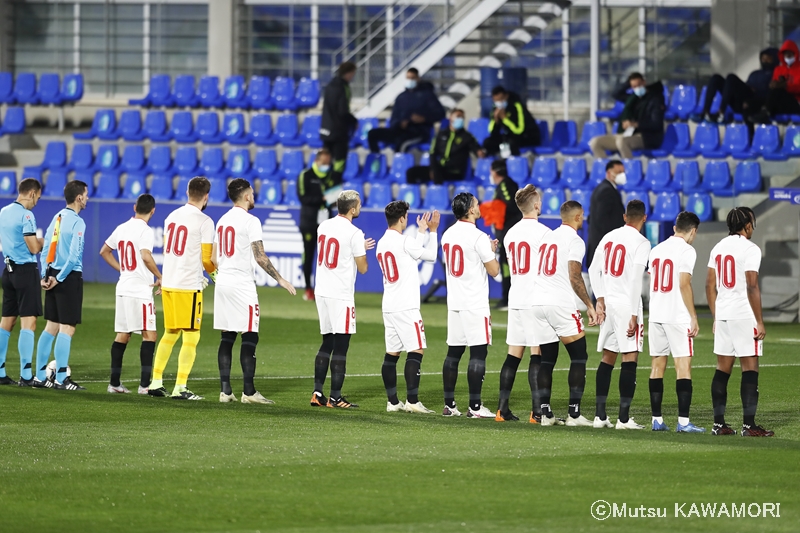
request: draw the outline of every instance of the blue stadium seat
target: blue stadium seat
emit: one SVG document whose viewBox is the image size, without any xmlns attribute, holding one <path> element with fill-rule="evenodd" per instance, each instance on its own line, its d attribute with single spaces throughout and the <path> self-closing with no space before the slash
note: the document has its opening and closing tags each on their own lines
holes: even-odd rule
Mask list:
<svg viewBox="0 0 800 533">
<path fill-rule="evenodd" d="M 296 179 L 305 167 L 305 164 L 302 150 L 284 150 L 281 158 L 281 162 L 279 172 L 282 178 L 287 179 Z"/>
<path fill-rule="evenodd" d="M 707 191 L 713 192 L 715 194 L 724 193 L 732 190 L 732 185 L 729 164 L 725 161 L 715 161 L 708 162 L 705 168 L 703 178 L 703 188 Z"/>
<path fill-rule="evenodd" d="M 534 147 L 531 151 L 539 155 L 553 154 L 557 151 L 551 146 L 551 140 L 548 122 L 545 120 L 538 120 L 536 121 L 540 131 L 540 146 Z"/>
<path fill-rule="evenodd" d="M 246 99 L 250 108 L 258 110 L 270 110 L 274 108 L 270 91 L 271 82 L 269 77 L 257 76 L 252 76 L 247 88 Z"/>
<path fill-rule="evenodd" d="M 307 78 L 303 77 L 300 81 L 297 88 L 296 97 L 296 101 L 299 108 L 313 108 L 317 106 L 321 97 L 319 80 Z"/>
<path fill-rule="evenodd" d="M 680 187 L 684 194 L 688 194 L 694 192 L 700 192 L 704 191 L 700 174 L 698 162 L 695 160 L 679 160 L 676 164 L 673 181 L 676 187 Z"/>
<path fill-rule="evenodd" d="M 257 150 L 252 166 L 255 175 L 262 180 L 276 178 L 278 177 L 278 168 L 276 152 L 271 149 Z"/>
<path fill-rule="evenodd" d="M 359 146 L 368 147 L 368 134 L 370 130 L 379 127 L 379 120 L 376 118 L 360 118 L 355 135 L 354 134 L 350 141 L 350 147 L 353 148 Z"/>
<path fill-rule="evenodd" d="M 464 193 L 469 193 L 478 198 L 478 193 L 476 185 L 472 182 L 465 182 L 456 182 L 454 188 L 453 197 L 459 194 Z"/>
<path fill-rule="evenodd" d="M 494 185 L 487 185 L 483 187 L 483 197 L 478 200 L 483 201 L 489 201 L 493 199 L 495 194 L 496 188 Z"/>
<path fill-rule="evenodd" d="M 211 180 L 219 178 L 226 178 L 225 171 L 225 163 L 222 148 L 216 147 L 211 148 L 206 148 L 201 155 L 200 164 L 200 169 L 203 175 Z"/>
<path fill-rule="evenodd" d="M 530 173 L 528 165 L 528 158 L 524 156 L 511 156 L 506 160 L 506 164 L 509 177 L 519 184 L 521 185 L 527 182 L 530 177 Z M 486 166 L 484 183 L 491 183 L 491 168 L 492 161 L 487 161 Z"/>
<path fill-rule="evenodd" d="M 676 151 L 689 150 L 691 147 L 691 138 L 689 125 L 685 123 L 676 123 L 671 125 L 674 129 L 677 138 L 676 143 L 672 150 L 673 155 Z"/>
<path fill-rule="evenodd" d="M 14 96 L 16 103 L 21 104 L 37 105 L 39 102 L 39 97 L 36 86 L 36 75 L 33 73 L 23 73 L 25 72 L 17 74 L 14 87 Z"/>
<path fill-rule="evenodd" d="M 542 192 L 542 215 L 559 215 L 561 206 L 566 200 L 565 190 L 558 188 L 553 188 L 547 187 Z"/>
<path fill-rule="evenodd" d="M 197 120 L 196 131 L 199 139 L 202 143 L 209 144 L 219 144 L 225 139 L 219 127 L 219 119 L 218 114 L 214 111 L 201 113 L 199 114 Z"/>
<path fill-rule="evenodd" d="M 365 199 L 364 187 L 363 183 L 357 182 L 345 182 L 341 185 L 343 190 L 353 190 L 357 192 L 362 200 L 362 204 L 364 203 Z"/>
<path fill-rule="evenodd" d="M 366 156 L 365 162 L 359 177 L 361 181 L 373 181 L 385 179 L 387 175 L 387 164 L 385 156 L 382 154 L 371 154 L 371 153 Z"/>
<path fill-rule="evenodd" d="M 219 78 L 216 76 L 202 76 L 199 81 L 197 95 L 198 96 L 200 105 L 205 108 L 220 108 L 224 106 L 224 96 L 220 93 L 219 84 Z"/>
<path fill-rule="evenodd" d="M 110 173 L 102 172 L 99 177 L 97 186 L 94 192 L 93 196 L 102 199 L 117 199 L 120 195 L 119 174 L 115 173 Z"/>
<path fill-rule="evenodd" d="M 244 145 L 250 143 L 250 138 L 245 129 L 245 120 L 242 113 L 226 113 L 223 118 L 223 134 L 226 141 L 234 145 Z"/>
<path fill-rule="evenodd" d="M 163 174 L 155 174 L 152 178 L 148 192 L 157 200 L 168 200 L 172 199 L 174 191 L 173 190 L 173 178 L 171 175 Z"/>
<path fill-rule="evenodd" d="M 39 93 L 40 103 L 43 105 L 60 105 L 62 100 L 60 90 L 60 81 L 58 73 L 42 73 L 39 79 Z"/>
<path fill-rule="evenodd" d="M 43 187 L 42 196 L 44 197 L 59 198 L 63 198 L 64 187 L 66 186 L 67 180 L 67 170 L 63 168 L 58 168 L 49 171 L 48 175 Z"/>
<path fill-rule="evenodd" d="M 0 104 L 14 104 L 15 102 L 13 87 L 13 76 L 11 72 L 0 72 Z"/>
<path fill-rule="evenodd" d="M 73 104 L 82 99 L 84 88 L 84 83 L 83 74 L 77 73 L 79 74 L 66 74 L 63 79 L 60 95 L 62 104 Z"/>
<path fill-rule="evenodd" d="M 106 144 L 100 146 L 97 151 L 94 169 L 100 172 L 115 173 L 118 175 L 120 171 L 119 167 L 120 161 L 118 147 L 114 144 Z"/>
<path fill-rule="evenodd" d="M 0 195 L 11 195 L 16 194 L 16 186 L 17 182 L 16 177 L 16 171 L 0 171 Z"/>
<path fill-rule="evenodd" d="M 357 181 L 361 180 L 361 171 L 358 153 L 354 151 L 349 151 L 347 157 L 344 171 L 342 177 L 343 181 Z"/>
<path fill-rule="evenodd" d="M 790 124 L 786 129 L 784 133 L 784 141 L 780 152 L 773 154 L 767 154 L 763 156 L 765 160 L 785 160 L 792 157 L 800 157 L 800 125 Z"/>
<path fill-rule="evenodd" d="M 146 191 L 146 174 L 143 172 L 133 172 L 126 175 L 125 181 L 120 198 L 127 199 L 135 199 Z"/>
<path fill-rule="evenodd" d="M 623 161 L 626 177 L 626 184 L 620 187 L 623 190 L 629 191 L 638 190 L 646 190 L 646 185 L 644 178 L 641 161 L 637 159 L 627 159 Z"/>
<path fill-rule="evenodd" d="M 678 190 L 679 183 L 672 181 L 670 163 L 668 160 L 663 160 L 649 159 L 645 177 L 646 183 L 649 190 L 656 192 L 669 192 Z"/>
<path fill-rule="evenodd" d="M 746 193 L 759 192 L 763 189 L 763 185 L 759 163 L 755 161 L 742 161 L 737 164 L 733 178 L 733 194 L 738 195 L 742 193 Z"/>
<path fill-rule="evenodd" d="M 414 166 L 414 158 L 413 154 L 407 153 L 395 153 L 394 156 L 391 169 L 389 176 L 390 180 L 394 183 L 406 183 L 406 175 L 408 169 Z"/>
<path fill-rule="evenodd" d="M 537 157 L 534 161 L 530 179 L 532 183 L 538 187 L 547 187 L 555 183 L 558 179 L 557 161 L 555 158 L 543 157 Z"/>
<path fill-rule="evenodd" d="M 146 162 L 144 150 L 144 146 L 140 145 L 126 145 L 124 149 L 120 164 L 121 171 L 128 173 L 141 172 L 145 170 L 146 166 Z"/>
<path fill-rule="evenodd" d="M 174 99 L 171 92 L 171 80 L 169 75 L 162 74 L 158 74 L 151 77 L 149 84 L 149 92 L 141 99 L 133 99 L 129 100 L 129 105 L 136 106 L 145 106 L 168 107 L 174 105 Z"/>
<path fill-rule="evenodd" d="M 68 167 L 71 170 L 84 170 L 94 168 L 94 161 L 93 146 L 88 143 L 77 143 L 73 145 Z"/>
<path fill-rule="evenodd" d="M 605 122 L 586 122 L 583 126 L 583 130 L 581 134 L 580 140 L 576 146 L 572 147 L 562 147 L 561 152 L 565 155 L 580 155 L 591 152 L 589 145 L 590 140 L 595 137 L 607 134 Z"/>
<path fill-rule="evenodd" d="M 629 202 L 637 199 L 642 201 L 645 205 L 646 215 L 650 216 L 651 210 L 650 199 L 648 191 L 635 190 L 631 190 L 626 193 L 625 202 L 625 206 Z"/>
<path fill-rule="evenodd" d="M 753 135 L 751 150 L 753 156 L 773 156 L 773 158 L 784 159 L 783 157 L 776 157 L 780 150 L 780 140 L 778 126 L 771 124 L 761 124 L 756 126 Z"/>
<path fill-rule="evenodd" d="M 26 122 L 24 107 L 8 107 L 1 127 L 0 128 L 0 136 L 11 134 L 19 134 L 25 132 Z"/>
<path fill-rule="evenodd" d="M 141 141 L 145 139 L 146 135 L 142 128 L 141 114 L 139 110 L 124 110 L 121 115 L 119 127 L 119 133 L 125 141 Z"/>
<path fill-rule="evenodd" d="M 196 93 L 195 78 L 193 75 L 181 75 L 176 77 L 174 84 L 173 91 L 174 104 L 179 107 L 188 107 L 195 108 L 200 104 L 200 100 Z"/>
<path fill-rule="evenodd" d="M 704 152 L 713 152 L 719 149 L 719 128 L 717 124 L 703 122 L 697 126 L 692 144 L 689 149 L 677 149 L 673 151 L 673 156 L 681 158 L 689 158 L 694 157 Z"/>
<path fill-rule="evenodd" d="M 624 108 L 624 102 L 614 100 L 614 106 L 610 109 L 596 111 L 595 115 L 596 115 L 597 120 L 605 119 L 612 120 L 617 120 L 621 115 Z"/>
<path fill-rule="evenodd" d="M 490 120 L 486 118 L 481 117 L 472 119 L 469 121 L 467 129 L 476 139 L 481 146 L 489 134 L 488 128 Z"/>
<path fill-rule="evenodd" d="M 550 147 L 557 152 L 562 150 L 564 148 L 575 147 L 578 141 L 577 134 L 577 126 L 574 121 L 568 120 L 570 121 L 555 121 L 551 139 Z M 542 153 L 537 146 L 534 151 L 538 154 Z"/>
<path fill-rule="evenodd" d="M 297 185 L 297 179 L 289 179 L 286 183 L 286 190 L 281 202 L 281 205 L 292 206 L 300 206 L 300 201 L 298 196 Z"/>
<path fill-rule="evenodd" d="M 650 219 L 655 221 L 664 222 L 674 222 L 681 210 L 680 199 L 680 194 L 676 192 L 662 192 L 657 195 Z"/>
<path fill-rule="evenodd" d="M 300 139 L 311 148 L 320 148 L 324 145 L 321 139 L 320 139 L 321 115 L 306 115 L 303 121 L 300 131 Z"/>
<path fill-rule="evenodd" d="M 152 110 L 147 112 L 144 122 L 143 131 L 144 136 L 154 142 L 169 142 L 172 138 L 167 124 L 166 115 L 163 110 Z"/>
<path fill-rule="evenodd" d="M 257 203 L 261 205 L 272 206 L 279 205 L 283 197 L 281 181 L 276 179 L 262 179 L 260 185 L 257 201 Z"/>
<path fill-rule="evenodd" d="M 570 189 L 579 188 L 585 185 L 587 178 L 586 160 L 582 158 L 571 158 L 571 157 L 564 160 L 561 176 L 562 185 Z"/>
<path fill-rule="evenodd" d="M 430 166 L 430 152 L 426 152 L 422 154 L 421 153 L 419 165 L 422 166 Z"/>
<path fill-rule="evenodd" d="M 209 202 L 222 203 L 227 202 L 227 183 L 225 179 L 211 179 L 210 181 L 211 187 L 209 193 Z"/>
<path fill-rule="evenodd" d="M 87 193 L 89 197 L 94 197 L 95 193 L 95 177 L 96 171 L 91 169 L 89 170 L 79 170 L 74 173 L 73 179 L 83 181 L 87 186 Z"/>
<path fill-rule="evenodd" d="M 66 143 L 59 141 L 50 141 L 46 146 L 42 164 L 35 166 L 28 166 L 24 167 L 23 179 L 29 177 L 33 177 L 41 180 L 41 173 L 45 170 L 49 170 L 66 169 L 67 165 L 67 156 Z"/>
<path fill-rule="evenodd" d="M 606 177 L 606 170 L 605 168 L 608 162 L 608 159 L 595 159 L 592 165 L 590 174 L 589 179 L 589 188 L 592 189 L 601 183 Z"/>
<path fill-rule="evenodd" d="M 687 120 L 694 111 L 697 103 L 697 95 L 696 88 L 691 85 L 677 85 L 673 90 L 669 106 L 665 114 L 666 120 L 673 120 L 678 119 L 683 120 Z"/>
<path fill-rule="evenodd" d="M 693 112 L 698 115 L 702 114 L 705 102 L 707 91 L 707 87 L 704 85 L 697 100 L 697 104 L 695 107 Z M 722 93 L 718 91 L 712 101 L 712 104 L 710 109 L 710 113 L 715 114 L 720 112 L 721 103 L 722 99 Z"/>
<path fill-rule="evenodd" d="M 386 205 L 392 201 L 392 188 L 391 184 L 384 182 L 376 182 L 371 184 L 369 196 L 367 197 L 365 207 L 379 209 L 383 209 Z"/>
<path fill-rule="evenodd" d="M 716 150 L 708 150 L 703 152 L 703 157 L 710 159 L 719 158 L 723 158 L 733 154 L 741 154 L 749 158 L 749 150 L 750 142 L 748 129 L 746 124 L 741 123 L 733 123 L 726 126 L 725 132 L 720 147 Z"/>
<path fill-rule="evenodd" d="M 180 111 L 173 114 L 170 129 L 170 135 L 177 143 L 195 143 L 198 138 L 197 134 L 194 130 L 193 114 L 189 111 Z"/>
<path fill-rule="evenodd" d="M 303 139 L 300 138 L 298 129 L 297 116 L 294 114 L 283 114 L 278 117 L 276 125 L 276 135 L 279 143 L 284 146 L 295 147 L 303 146 Z"/>
<path fill-rule="evenodd" d="M 713 219 L 713 204 L 711 196 L 707 193 L 701 192 L 695 192 L 687 197 L 685 209 L 696 214 L 702 223 Z"/>
<path fill-rule="evenodd" d="M 179 147 L 176 153 L 174 163 L 174 171 L 181 177 L 194 177 L 199 170 L 198 167 L 198 157 L 196 147 Z"/>
<path fill-rule="evenodd" d="M 171 177 L 175 174 L 172 164 L 171 150 L 169 146 L 156 146 L 151 148 L 148 160 L 148 170 L 155 174 L 167 174 Z M 195 156 L 195 167 L 196 165 L 196 154 Z"/>
<path fill-rule="evenodd" d="M 397 200 L 407 201 L 411 209 L 415 209 L 419 208 L 421 201 L 420 185 L 402 183 L 399 187 L 397 198 Z"/>
<path fill-rule="evenodd" d="M 250 179 L 252 170 L 251 172 L 250 150 L 245 148 L 246 149 L 240 149 L 232 150 L 228 153 L 228 157 L 225 168 L 227 175 L 233 178 L 241 178 Z"/>
<path fill-rule="evenodd" d="M 643 155 L 655 158 L 659 158 L 668 157 L 675 150 L 678 143 L 678 136 L 675 124 L 668 124 L 660 148 L 649 150 L 634 151 L 634 155 L 637 156 L 640 151 Z"/>
<path fill-rule="evenodd" d="M 273 146 L 277 143 L 277 139 L 272 129 L 271 115 L 265 113 L 253 115 L 250 122 L 250 137 L 255 144 L 259 146 Z"/>
<path fill-rule="evenodd" d="M 81 140 L 89 140 L 97 137 L 103 140 L 116 140 L 120 137 L 117 132 L 115 111 L 112 109 L 101 109 L 96 111 L 91 128 L 88 132 L 78 133 L 73 134 L 73 138 Z"/>
<path fill-rule="evenodd" d="M 226 107 L 236 109 L 245 109 L 249 108 L 249 105 L 245 86 L 244 77 L 240 75 L 234 75 L 226 78 L 224 82 L 224 95 Z"/>
<path fill-rule="evenodd" d="M 177 184 L 172 198 L 175 200 L 180 200 L 182 201 L 188 198 L 187 190 L 189 182 L 192 178 L 188 176 L 179 176 Z"/>
<path fill-rule="evenodd" d="M 485 186 L 491 184 L 490 171 L 491 165 L 494 159 L 491 157 L 485 157 L 477 160 L 474 173 L 477 181 Z M 524 159 L 524 173 L 525 176 L 523 181 L 527 181 L 529 176 L 527 158 L 518 158 L 520 159 Z M 512 157 L 507 160 L 507 168 L 511 177 L 512 166 L 520 166 L 519 162 L 512 165 L 511 160 L 516 158 Z M 524 174 L 516 168 L 514 171 L 515 175 Z M 519 184 L 521 181 L 514 178 Z M 420 164 L 423 164 L 421 160 Z"/>
<path fill-rule="evenodd" d="M 571 198 L 569 199 L 576 201 L 581 204 L 584 210 L 584 216 L 587 217 L 590 215 L 591 191 L 586 189 L 571 189 Z"/>
<path fill-rule="evenodd" d="M 442 212 L 449 212 L 451 204 L 447 185 L 440 185 L 432 184 L 427 186 L 426 194 L 423 203 L 423 208 L 427 210 L 436 209 Z"/>
<path fill-rule="evenodd" d="M 274 82 L 272 89 L 271 96 L 272 101 L 277 110 L 286 110 L 295 111 L 297 108 L 297 103 L 295 100 L 295 87 L 293 78 L 283 77 L 277 77 Z"/>
</svg>

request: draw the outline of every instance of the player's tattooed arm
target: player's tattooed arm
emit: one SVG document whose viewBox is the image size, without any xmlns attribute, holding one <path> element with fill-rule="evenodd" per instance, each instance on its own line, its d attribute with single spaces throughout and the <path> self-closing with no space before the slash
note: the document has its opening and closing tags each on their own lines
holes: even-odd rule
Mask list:
<svg viewBox="0 0 800 533">
<path fill-rule="evenodd" d="M 271 277 L 277 281 L 279 285 L 289 292 L 290 294 L 295 295 L 297 290 L 286 280 L 279 273 L 265 253 L 262 241 L 255 241 L 251 243 L 251 248 L 254 257 L 258 265 Z"/>
<path fill-rule="evenodd" d="M 589 326 L 600 325 L 604 320 L 604 310 L 596 311 L 588 294 L 581 272 L 581 263 L 576 261 L 568 261 L 570 282 L 574 292 L 586 306 L 589 317 Z"/>
</svg>

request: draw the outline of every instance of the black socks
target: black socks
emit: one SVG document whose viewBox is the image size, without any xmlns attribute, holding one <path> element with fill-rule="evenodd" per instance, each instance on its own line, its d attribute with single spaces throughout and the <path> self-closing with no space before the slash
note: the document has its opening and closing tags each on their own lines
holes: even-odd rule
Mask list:
<svg viewBox="0 0 800 533">
<path fill-rule="evenodd" d="M 381 371 L 382 376 L 388 400 L 393 405 L 399 404 L 399 400 L 397 394 L 397 375 L 396 368 L 399 357 L 386 353 L 384 359 Z"/>
<path fill-rule="evenodd" d="M 154 341 L 142 341 L 140 349 L 141 375 L 140 373 L 140 386 L 146 388 L 148 387 L 151 380 L 154 355 L 156 344 Z"/>
<path fill-rule="evenodd" d="M 651 409 L 651 413 L 653 417 L 662 417 L 662 412 L 663 386 L 663 378 L 650 378 L 649 385 Z"/>
<path fill-rule="evenodd" d="M 633 397 L 635 393 L 636 383 L 636 376 L 637 362 L 622 362 L 621 367 L 619 384 L 620 400 L 619 420 L 623 423 L 627 423 L 629 419 L 629 412 Z"/>
<path fill-rule="evenodd" d="M 488 345 L 470 346 L 470 357 L 467 376 L 469 389 L 469 400 L 470 408 L 474 411 L 479 410 L 482 404 L 481 399 L 482 384 L 485 376 L 486 360 L 488 353 Z"/>
<path fill-rule="evenodd" d="M 613 366 L 601 361 L 598 367 L 596 377 L 596 417 L 603 419 L 607 419 L 606 405 L 612 377 Z"/>
<path fill-rule="evenodd" d="M 585 337 L 566 345 L 565 345 L 571 361 L 568 375 L 569 393 L 569 417 L 576 418 L 580 416 L 580 404 L 585 387 L 585 382 L 586 364 L 588 357 Z"/>
<path fill-rule="evenodd" d="M 717 369 L 712 380 L 711 390 L 714 419 L 714 424 L 725 424 L 725 415 L 727 399 L 727 386 L 730 375 L 722 371 Z"/>
<path fill-rule="evenodd" d="M 127 345 L 123 343 L 115 342 L 112 343 L 111 352 L 111 361 L 110 384 L 115 387 L 119 387 L 124 353 Z"/>
<path fill-rule="evenodd" d="M 498 409 L 501 413 L 507 413 L 509 410 L 509 401 L 510 395 L 521 359 L 517 358 L 512 355 L 508 354 L 501 370 L 500 375 L 500 385 Z"/>
<path fill-rule="evenodd" d="M 460 360 L 463 355 L 466 348 L 465 346 L 449 346 L 447 354 L 444 361 L 442 371 L 443 379 L 444 401 L 446 406 L 451 408 L 455 407 L 455 390 L 458 374 L 458 367 Z"/>
<path fill-rule="evenodd" d="M 421 370 L 421 363 L 423 356 L 423 354 L 416 352 L 410 352 L 407 355 L 404 371 L 404 375 L 407 389 L 407 401 L 412 404 L 419 403 L 418 395 Z"/>
<path fill-rule="evenodd" d="M 315 359 L 314 388 L 315 392 L 322 393 L 323 386 L 325 382 L 327 375 L 334 344 L 334 334 L 323 334 L 323 340 Z"/>
<path fill-rule="evenodd" d="M 741 387 L 740 391 L 743 409 L 743 424 L 750 426 L 755 426 L 755 417 L 758 401 L 758 371 L 744 371 L 742 375 Z"/>
<path fill-rule="evenodd" d="M 540 345 L 541 357 L 540 369 L 538 373 L 538 384 L 541 409 L 541 415 L 549 418 L 553 416 L 550 404 L 551 398 L 552 376 L 555 364 L 557 360 L 559 348 L 558 342 L 548 343 L 549 344 Z"/>
<path fill-rule="evenodd" d="M 529 387 L 531 391 L 532 411 L 534 415 L 541 416 L 541 406 L 539 394 L 538 375 L 542 359 L 541 355 L 531 354 L 530 358 L 528 374 Z"/>
<path fill-rule="evenodd" d="M 221 334 L 221 339 L 218 351 L 218 364 L 220 376 L 221 392 L 227 395 L 232 394 L 230 381 L 230 377 L 232 362 L 232 349 L 237 336 L 236 332 L 223 331 Z"/>
<path fill-rule="evenodd" d="M 256 348 L 259 338 L 257 332 L 247 332 L 242 334 L 242 341 L 240 351 L 240 361 L 243 373 L 243 395 L 252 396 L 256 391 L 254 384 L 254 379 L 256 367 Z"/>
<path fill-rule="evenodd" d="M 693 388 L 691 379 L 678 379 L 676 382 L 676 390 L 678 401 L 678 411 L 679 417 L 689 418 L 690 407 L 692 398 Z"/>
<path fill-rule="evenodd" d="M 334 334 L 334 347 L 330 362 L 331 380 L 331 385 L 330 398 L 338 400 L 341 396 L 341 392 L 346 372 L 346 358 L 349 347 L 351 334 Z"/>
</svg>

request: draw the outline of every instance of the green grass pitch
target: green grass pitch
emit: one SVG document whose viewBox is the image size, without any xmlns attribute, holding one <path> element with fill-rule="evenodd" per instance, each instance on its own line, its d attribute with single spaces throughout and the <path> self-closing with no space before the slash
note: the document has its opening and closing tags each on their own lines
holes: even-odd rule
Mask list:
<svg viewBox="0 0 800 533">
<path fill-rule="evenodd" d="M 797 325 L 768 325 L 761 375 L 758 422 L 776 432 L 776 438 L 764 439 L 536 426 L 527 424 L 388 413 L 380 373 L 384 351 L 380 295 L 357 294 L 358 332 L 351 344 L 344 394 L 362 406 L 357 412 L 310 408 L 313 360 L 320 341 L 315 305 L 276 289 L 260 289 L 262 314 L 256 385 L 276 406 L 218 404 L 217 334 L 207 313 L 190 387 L 206 401 L 186 402 L 106 393 L 113 328 L 113 285 L 87 285 L 83 322 L 73 342 L 71 364 L 74 379 L 89 389 L 80 393 L 0 387 L 0 531 L 272 532 L 518 532 L 800 531 L 800 428 L 798 402 L 800 332 Z M 445 351 L 446 308 L 442 303 L 422 306 L 429 347 L 424 359 L 420 399 L 431 409 L 441 410 L 441 365 Z M 710 386 L 714 362 L 710 320 L 703 320 L 695 352 L 693 421 L 711 429 Z M 728 503 L 780 503 L 780 518 L 674 517 L 674 505 L 685 502 Z M 494 343 L 488 358 L 483 400 L 490 409 L 496 408 L 499 370 L 505 357 L 505 313 L 494 312 Z M 666 508 L 667 518 L 591 518 L 590 505 L 600 499 L 622 505 Z M 648 355 L 641 356 L 632 416 L 649 424 Z M 563 348 L 554 381 L 555 413 L 565 416 L 567 399 L 566 352 Z M 527 421 L 530 402 L 524 362 L 512 393 L 511 408 Z M 728 419 L 733 427 L 742 424 L 738 367 L 729 384 Z M 138 376 L 138 338 L 134 338 L 126 354 L 122 379 L 134 391 Z M 672 364 L 665 378 L 664 413 L 674 431 L 677 413 Z M 595 371 L 600 357 L 591 350 L 584 401 L 585 415 L 593 417 Z M 18 377 L 17 331 L 11 337 L 7 369 L 13 378 Z M 467 405 L 466 357 L 456 393 L 460 406 Z M 608 413 L 614 416 L 617 405 L 618 366 L 612 384 Z M 236 344 L 234 355 L 233 391 L 242 392 Z M 177 348 L 164 377 L 170 389 L 177 366 Z M 206 290 L 207 312 L 213 309 L 213 289 Z M 589 347 L 596 343 L 597 328 L 590 328 Z M 404 391 L 401 362 L 398 386 Z"/>
</svg>

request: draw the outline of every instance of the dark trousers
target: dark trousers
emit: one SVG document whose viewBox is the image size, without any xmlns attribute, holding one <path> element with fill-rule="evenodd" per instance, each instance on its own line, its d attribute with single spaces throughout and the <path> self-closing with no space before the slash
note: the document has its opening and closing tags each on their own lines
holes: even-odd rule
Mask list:
<svg viewBox="0 0 800 533">
<path fill-rule="evenodd" d="M 317 231 L 316 227 L 310 228 L 305 227 L 301 229 L 304 248 L 302 261 L 302 265 L 306 289 L 312 288 L 311 279 L 315 256 Z"/>
<path fill-rule="evenodd" d="M 505 247 L 501 244 L 498 248 L 500 269 L 502 277 L 502 289 L 503 289 L 501 301 L 502 304 L 507 305 L 511 284 L 510 270 Z M 495 236 L 501 243 L 504 241 L 506 230 L 498 231 Z"/>
<path fill-rule="evenodd" d="M 794 95 L 787 92 L 785 88 L 771 89 L 770 91 L 767 103 L 767 107 L 771 115 L 786 114 L 800 114 L 800 105 Z"/>
<path fill-rule="evenodd" d="M 753 90 L 747 84 L 734 74 L 730 74 L 725 78 L 718 74 L 714 74 L 710 79 L 707 88 L 703 111 L 704 115 L 710 113 L 713 100 L 717 93 L 721 93 L 722 97 L 720 110 L 723 114 L 729 106 L 736 114 L 750 114 L 758 112 L 763 102 L 759 102 Z"/>
<path fill-rule="evenodd" d="M 460 181 L 464 179 L 464 175 L 450 172 L 437 161 L 432 160 L 430 166 L 414 166 L 408 169 L 406 177 L 407 183 L 412 184 L 422 184 L 430 182 L 432 177 L 433 184 L 441 185 L 447 181 Z"/>
<path fill-rule="evenodd" d="M 488 155 L 500 155 L 500 144 L 504 143 L 508 143 L 510 148 L 511 154 L 515 156 L 520 156 L 520 147 L 537 146 L 539 141 L 524 135 L 516 135 L 509 133 L 499 133 L 497 126 L 492 133 L 484 140 L 483 147 Z"/>
<path fill-rule="evenodd" d="M 333 182 L 338 184 L 342 182 L 342 176 L 344 172 L 349 148 L 349 143 L 346 139 L 342 141 L 324 141 L 323 146 L 331 152 L 332 165 L 331 166 L 331 175 Z"/>
<path fill-rule="evenodd" d="M 427 141 L 428 135 L 418 127 L 412 128 L 413 127 L 402 128 L 396 127 L 394 128 L 375 128 L 369 131 L 368 136 L 369 148 L 372 153 L 377 153 L 381 150 L 379 144 L 382 143 L 393 146 L 394 150 L 398 152 L 405 152 L 411 145 Z"/>
</svg>

